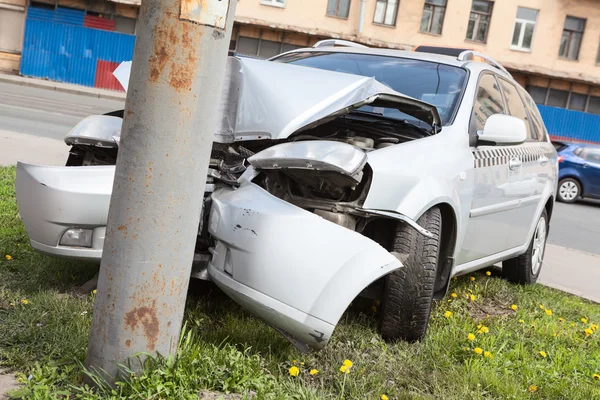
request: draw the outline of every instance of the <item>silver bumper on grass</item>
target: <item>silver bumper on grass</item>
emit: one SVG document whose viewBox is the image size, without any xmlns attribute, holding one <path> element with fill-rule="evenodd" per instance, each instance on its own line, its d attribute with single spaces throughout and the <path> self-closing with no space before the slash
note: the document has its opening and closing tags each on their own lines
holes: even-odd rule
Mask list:
<svg viewBox="0 0 600 400">
<path fill-rule="evenodd" d="M 29 236 L 32 247 L 41 252 L 54 256 L 99 262 L 101 258 L 110 198 L 112 190 L 115 166 L 70 167 L 42 166 L 19 163 L 17 165 L 16 190 L 19 212 Z"/>
</svg>

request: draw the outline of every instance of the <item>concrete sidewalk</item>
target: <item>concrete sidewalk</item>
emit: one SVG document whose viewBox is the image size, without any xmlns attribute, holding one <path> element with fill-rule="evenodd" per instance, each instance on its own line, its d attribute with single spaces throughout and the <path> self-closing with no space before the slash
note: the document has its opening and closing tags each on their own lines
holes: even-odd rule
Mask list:
<svg viewBox="0 0 600 400">
<path fill-rule="evenodd" d="M 124 100 L 126 96 L 125 92 L 121 92 L 103 89 L 89 87 L 73 84 L 50 81 L 41 79 L 24 77 L 18 75 L 0 74 L 0 82 L 5 82 L 19 85 L 42 88 L 52 90 L 101 98 L 115 100 Z"/>
<path fill-rule="evenodd" d="M 555 245 L 547 244 L 544 259 L 544 264 L 538 282 L 544 285 L 585 298 L 592 301 L 600 303 L 600 256 L 595 254 L 587 253 Z"/>
<path fill-rule="evenodd" d="M 18 161 L 35 164 L 50 165 L 65 165 L 69 151 L 69 147 L 63 141 L 30 135 L 0 130 L 0 162 L 0 166 L 15 165 Z"/>
</svg>

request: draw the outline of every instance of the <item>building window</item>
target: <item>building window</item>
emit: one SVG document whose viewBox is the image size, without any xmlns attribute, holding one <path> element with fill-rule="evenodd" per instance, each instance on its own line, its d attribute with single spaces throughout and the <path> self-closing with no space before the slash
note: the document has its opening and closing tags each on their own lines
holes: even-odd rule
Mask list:
<svg viewBox="0 0 600 400">
<path fill-rule="evenodd" d="M 270 58 L 282 53 L 299 48 L 303 47 L 303 46 L 262 39 L 240 36 L 236 43 L 235 53 L 240 55 L 264 59 Z"/>
<path fill-rule="evenodd" d="M 564 90 L 550 89 L 548 95 L 546 105 L 554 107 L 566 108 L 569 92 Z"/>
<path fill-rule="evenodd" d="M 587 112 L 596 114 L 600 114 L 600 97 L 594 96 L 590 96 L 587 108 Z"/>
<path fill-rule="evenodd" d="M 284 8 L 286 5 L 286 0 L 261 0 L 261 4 L 266 5 Z"/>
<path fill-rule="evenodd" d="M 511 48 L 521 50 L 531 50 L 531 45 L 536 23 L 538 12 L 537 10 L 522 7 L 518 7 L 517 15 L 512 39 Z"/>
<path fill-rule="evenodd" d="M 562 58 L 574 60 L 578 59 L 579 52 L 586 21 L 585 19 L 577 18 L 568 16 L 566 18 L 560 44 L 559 55 Z"/>
<path fill-rule="evenodd" d="M 398 5 L 398 0 L 377 0 L 375 9 L 374 18 L 374 23 L 389 25 L 393 26 L 396 24 L 396 20 Z"/>
<path fill-rule="evenodd" d="M 466 39 L 469 40 L 486 43 L 493 6 L 493 2 L 485 0 L 473 0 L 467 31 L 467 35 Z"/>
<path fill-rule="evenodd" d="M 421 24 L 420 31 L 426 33 L 441 34 L 445 14 L 446 4 L 446 0 L 425 0 L 425 2 Z"/>
<path fill-rule="evenodd" d="M 332 16 L 344 18 L 348 18 L 350 4 L 350 0 L 328 0 L 327 7 L 327 16 Z"/>
</svg>

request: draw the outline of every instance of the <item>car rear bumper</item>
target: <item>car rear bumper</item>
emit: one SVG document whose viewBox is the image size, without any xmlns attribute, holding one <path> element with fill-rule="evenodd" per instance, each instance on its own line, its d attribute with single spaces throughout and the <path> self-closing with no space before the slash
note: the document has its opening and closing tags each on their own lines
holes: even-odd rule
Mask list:
<svg viewBox="0 0 600 400">
<path fill-rule="evenodd" d="M 41 166 L 17 163 L 16 192 L 19 212 L 29 236 L 32 247 L 38 251 L 57 257 L 100 262 L 104 242 L 107 218 L 115 170 L 115 166 L 54 167 L 56 166 Z M 59 244 L 64 232 L 72 228 L 80 228 L 92 230 L 92 240 L 91 247 L 64 246 Z"/>
</svg>

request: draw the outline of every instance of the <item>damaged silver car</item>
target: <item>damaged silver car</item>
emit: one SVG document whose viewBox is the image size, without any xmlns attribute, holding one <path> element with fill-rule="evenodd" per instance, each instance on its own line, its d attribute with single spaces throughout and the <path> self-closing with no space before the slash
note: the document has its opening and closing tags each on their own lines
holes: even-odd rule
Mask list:
<svg viewBox="0 0 600 400">
<path fill-rule="evenodd" d="M 336 46 L 320 43 L 313 48 L 295 50 L 266 61 L 230 57 L 226 74 L 196 246 L 194 277 L 212 280 L 235 301 L 267 322 L 302 350 L 319 349 L 327 344 L 342 314 L 356 296 L 362 295 L 382 300 L 379 326 L 384 339 L 418 340 L 425 335 L 432 301 L 445 296 L 450 278 L 502 261 L 504 273 L 512 282 L 534 283 L 540 272 L 556 189 L 557 158 L 533 101 L 501 66 L 468 50 L 456 56 L 364 48 L 360 46 Z M 85 118 L 64 139 L 72 147 L 65 168 L 18 164 L 16 187 L 20 213 L 34 248 L 51 256 L 100 261 L 123 116 L 123 111 Z M 127 88 L 128 69 L 125 64 L 114 73 Z"/>
</svg>

